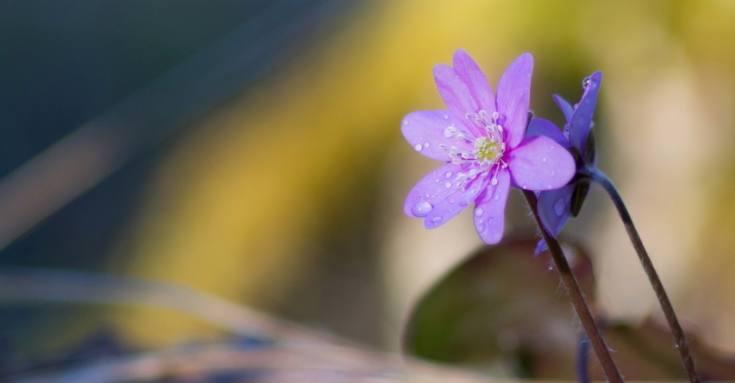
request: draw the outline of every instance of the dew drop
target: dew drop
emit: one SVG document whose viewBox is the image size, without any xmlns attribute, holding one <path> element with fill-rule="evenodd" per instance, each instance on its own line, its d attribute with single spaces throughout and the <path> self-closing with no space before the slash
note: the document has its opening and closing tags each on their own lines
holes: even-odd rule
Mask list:
<svg viewBox="0 0 735 383">
<path fill-rule="evenodd" d="M 543 163 L 545 163 L 549 160 L 545 157 L 543 157 L 542 160 Z"/>
<path fill-rule="evenodd" d="M 423 146 L 420 144 L 416 144 L 414 147 L 415 150 L 420 152 L 421 151 L 423 150 Z"/>
<path fill-rule="evenodd" d="M 594 81 L 593 81 L 591 77 L 586 77 L 583 81 L 583 88 L 585 89 L 594 88 L 596 85 Z"/>
<path fill-rule="evenodd" d="M 554 207 L 554 212 L 555 212 L 557 216 L 561 216 L 564 213 L 565 209 L 565 203 L 563 199 L 559 199 L 555 202 Z"/>
<path fill-rule="evenodd" d="M 450 125 L 444 129 L 443 134 L 445 138 L 450 138 L 454 136 L 457 132 L 456 128 L 454 126 Z"/>
<path fill-rule="evenodd" d="M 424 145 L 424 147 L 428 149 L 430 147 L 430 143 L 429 142 L 425 142 Z"/>
<path fill-rule="evenodd" d="M 491 185 L 495 186 L 496 185 L 498 184 L 498 180 L 497 177 L 493 177 L 491 180 Z"/>
<path fill-rule="evenodd" d="M 433 222 L 437 223 L 441 221 L 442 219 L 442 217 L 440 216 L 434 216 L 432 219 Z"/>
<path fill-rule="evenodd" d="M 447 189 L 451 188 L 452 184 L 451 182 L 447 181 L 446 183 L 445 181 L 445 186 Z"/>
<path fill-rule="evenodd" d="M 449 117 L 448 114 L 443 114 L 443 118 L 446 120 L 450 118 Z"/>
<path fill-rule="evenodd" d="M 482 208 L 479 208 L 475 209 L 475 216 L 479 217 L 483 215 L 484 214 L 484 210 Z"/>
<path fill-rule="evenodd" d="M 413 206 L 412 211 L 413 214 L 418 217 L 423 217 L 427 215 L 433 208 L 433 207 L 429 202 L 425 201 L 420 201 Z"/>
<path fill-rule="evenodd" d="M 452 173 L 451 171 L 447 171 L 445 174 L 445 178 L 449 179 L 450 178 L 452 177 Z"/>
</svg>

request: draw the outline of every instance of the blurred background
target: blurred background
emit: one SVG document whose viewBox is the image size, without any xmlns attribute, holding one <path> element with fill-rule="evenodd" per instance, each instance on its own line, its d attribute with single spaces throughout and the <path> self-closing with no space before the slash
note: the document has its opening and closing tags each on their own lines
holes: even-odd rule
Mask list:
<svg viewBox="0 0 735 383">
<path fill-rule="evenodd" d="M 416 154 L 402 139 L 398 122 L 411 110 L 443 108 L 433 83 L 432 65 L 450 62 L 455 49 L 464 48 L 476 59 L 494 85 L 504 68 L 521 52 L 532 52 L 536 60 L 531 104 L 535 113 L 563 123 L 549 96 L 556 92 L 573 101 L 581 95 L 581 78 L 598 69 L 604 73 L 595 131 L 600 165 L 618 185 L 686 327 L 716 354 L 730 359 L 735 352 L 735 236 L 735 156 L 731 146 L 735 143 L 735 1 L 693 1 L 363 1 L 312 0 L 298 1 L 97 1 L 1 1 L 0 11 L 0 272 L 34 269 L 95 272 L 175 284 L 230 300 L 379 350 L 398 351 L 406 322 L 417 300 L 441 276 L 480 245 L 467 213 L 432 232 L 402 214 L 402 200 L 416 180 L 437 164 Z M 0 349 L 8 355 L 38 355 L 65 347 L 104 327 L 129 344 L 150 348 L 222 335 L 218 329 L 194 317 L 156 307 L 25 302 L 7 298 L 0 308 Z M 657 304 L 614 210 L 600 189 L 593 188 L 581 216 L 565 229 L 565 237 L 586 247 L 596 277 L 595 303 L 606 317 L 636 324 L 659 315 Z M 532 237 L 535 229 L 521 198 L 513 194 L 506 217 L 506 233 Z M 8 286 L 7 279 L 0 295 L 24 295 L 23 286 Z M 521 274 L 507 282 L 521 291 L 530 281 Z M 557 288 L 548 294 L 564 297 Z"/>
</svg>

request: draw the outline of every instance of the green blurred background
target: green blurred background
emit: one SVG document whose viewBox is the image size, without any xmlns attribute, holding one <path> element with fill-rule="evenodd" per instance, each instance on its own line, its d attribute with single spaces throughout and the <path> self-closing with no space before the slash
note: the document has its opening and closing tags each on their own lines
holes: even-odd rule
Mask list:
<svg viewBox="0 0 735 383">
<path fill-rule="evenodd" d="M 735 267 L 734 138 L 735 73 L 735 1 L 354 1 L 100 1 L 92 2 L 0 1 L 0 208 L 1 265 L 96 271 L 177 283 L 386 350 L 397 350 L 404 323 L 415 301 L 436 279 L 480 244 L 465 214 L 432 232 L 402 214 L 402 200 L 410 188 L 435 163 L 416 155 L 400 136 L 399 121 L 410 110 L 442 108 L 430 71 L 435 63 L 448 63 L 455 48 L 468 49 L 494 84 L 504 67 L 520 53 L 530 51 L 536 59 L 531 106 L 535 113 L 562 122 L 549 96 L 556 92 L 573 101 L 579 97 L 582 78 L 596 69 L 605 73 L 595 129 L 601 167 L 617 182 L 684 323 L 705 343 L 727 356 L 735 352 Z M 197 320 L 166 310 L 119 307 L 13 304 L 0 307 L 0 338 L 8 349 L 42 349 L 73 341 L 101 326 L 111 326 L 132 343 L 153 346 L 216 335 L 217 330 Z M 567 237 L 585 244 L 597 275 L 597 304 L 608 317 L 637 322 L 659 311 L 620 223 L 599 189 L 594 188 L 580 218 L 566 229 Z M 532 222 L 516 194 L 507 211 L 507 233 L 534 233 Z M 529 282 L 519 275 L 518 288 Z"/>
</svg>

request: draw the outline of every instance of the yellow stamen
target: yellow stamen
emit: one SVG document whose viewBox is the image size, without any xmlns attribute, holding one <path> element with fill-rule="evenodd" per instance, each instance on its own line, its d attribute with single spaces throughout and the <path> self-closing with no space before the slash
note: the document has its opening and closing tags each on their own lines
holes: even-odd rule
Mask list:
<svg viewBox="0 0 735 383">
<path fill-rule="evenodd" d="M 477 161 L 484 162 L 494 163 L 502 154 L 503 150 L 502 145 L 495 141 L 486 137 L 482 137 L 475 140 L 474 145 L 474 154 Z"/>
</svg>

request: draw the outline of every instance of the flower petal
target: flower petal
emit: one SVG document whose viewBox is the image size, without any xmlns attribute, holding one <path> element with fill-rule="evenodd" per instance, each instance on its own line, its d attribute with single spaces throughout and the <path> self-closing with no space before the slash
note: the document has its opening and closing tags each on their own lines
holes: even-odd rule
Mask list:
<svg viewBox="0 0 735 383">
<path fill-rule="evenodd" d="M 562 112 L 567 122 L 571 120 L 573 112 L 573 108 L 571 104 L 562 97 L 556 94 L 552 96 L 553 100 Z"/>
<path fill-rule="evenodd" d="M 473 59 L 465 51 L 460 49 L 455 52 L 453 59 L 453 67 L 457 75 L 462 79 L 481 108 L 490 114 L 496 111 L 495 97 L 488 81 L 485 75 Z"/>
<path fill-rule="evenodd" d="M 472 151 L 472 144 L 462 139 L 460 135 L 471 137 L 464 124 L 461 120 L 455 117 L 454 114 L 446 110 L 440 110 L 436 111 L 421 111 L 410 113 L 403 118 L 401 130 L 408 143 L 418 152 L 430 158 L 442 161 L 449 161 L 450 157 L 448 153 L 447 148 L 454 146 L 461 150 Z"/>
<path fill-rule="evenodd" d="M 471 181 L 467 186 L 458 188 L 456 191 L 448 195 L 444 200 L 437 202 L 430 214 L 425 219 L 424 224 L 426 228 L 431 229 L 440 226 L 458 214 L 474 201 L 479 194 L 485 189 L 489 182 L 487 177 L 478 177 Z"/>
<path fill-rule="evenodd" d="M 575 186 L 571 184 L 558 189 L 540 192 L 538 198 L 538 204 L 539 214 L 542 222 L 550 234 L 555 236 L 559 234 L 571 214 L 570 210 L 571 206 L 571 197 Z"/>
<path fill-rule="evenodd" d="M 501 170 L 497 175 L 497 183 L 486 188 L 484 192 L 477 198 L 474 213 L 474 221 L 475 227 L 482 240 L 488 244 L 497 244 L 502 238 L 504 227 L 504 212 L 510 187 L 510 176 L 508 170 Z"/>
<path fill-rule="evenodd" d="M 570 211 L 572 194 L 575 186 L 570 184 L 559 189 L 541 192 L 538 195 L 538 210 L 539 216 L 544 226 L 549 233 L 554 236 L 558 236 L 566 222 L 571 215 Z M 542 238 L 537 245 L 535 253 L 538 254 L 544 251 L 548 248 L 544 240 Z"/>
<path fill-rule="evenodd" d="M 404 212 L 409 216 L 417 218 L 425 218 L 425 227 L 430 228 L 437 227 L 450 219 L 471 203 L 477 195 L 481 192 L 487 181 L 479 178 L 468 185 L 457 180 L 457 176 L 469 170 L 466 165 L 450 164 L 445 164 L 426 175 L 423 179 L 419 181 L 409 193 L 404 204 Z"/>
<path fill-rule="evenodd" d="M 570 147 L 570 143 L 559 128 L 551 121 L 541 118 L 533 118 L 529 124 L 526 134 L 526 139 L 537 136 L 545 136 L 551 138 L 559 144 L 568 149 Z"/>
<path fill-rule="evenodd" d="M 548 137 L 542 136 L 536 136 L 523 142 L 509 154 L 509 167 L 514 184 L 523 189 L 538 191 L 557 189 L 567 184 L 575 173 L 576 169 L 574 159 L 567 150 Z"/>
<path fill-rule="evenodd" d="M 515 60 L 505 71 L 499 81 L 497 93 L 497 110 L 506 118 L 504 126 L 508 134 L 508 143 L 510 148 L 514 148 L 522 141 L 526 127 L 527 118 L 529 107 L 531 80 L 533 68 L 533 56 L 528 53 L 524 53 Z"/>
<path fill-rule="evenodd" d="M 597 102 L 598 94 L 602 76 L 601 72 L 595 72 L 584 80 L 584 92 L 580 101 L 575 109 L 570 122 L 570 143 L 581 152 L 584 152 L 584 147 L 586 143 L 589 132 L 592 127 L 592 122 Z"/>
<path fill-rule="evenodd" d="M 446 65 L 439 64 L 434 67 L 434 75 L 436 84 L 439 92 L 447 107 L 459 116 L 464 116 L 468 113 L 476 113 L 479 109 L 476 100 L 472 97 L 472 93 L 466 84 L 459 76 L 454 69 Z"/>
</svg>

